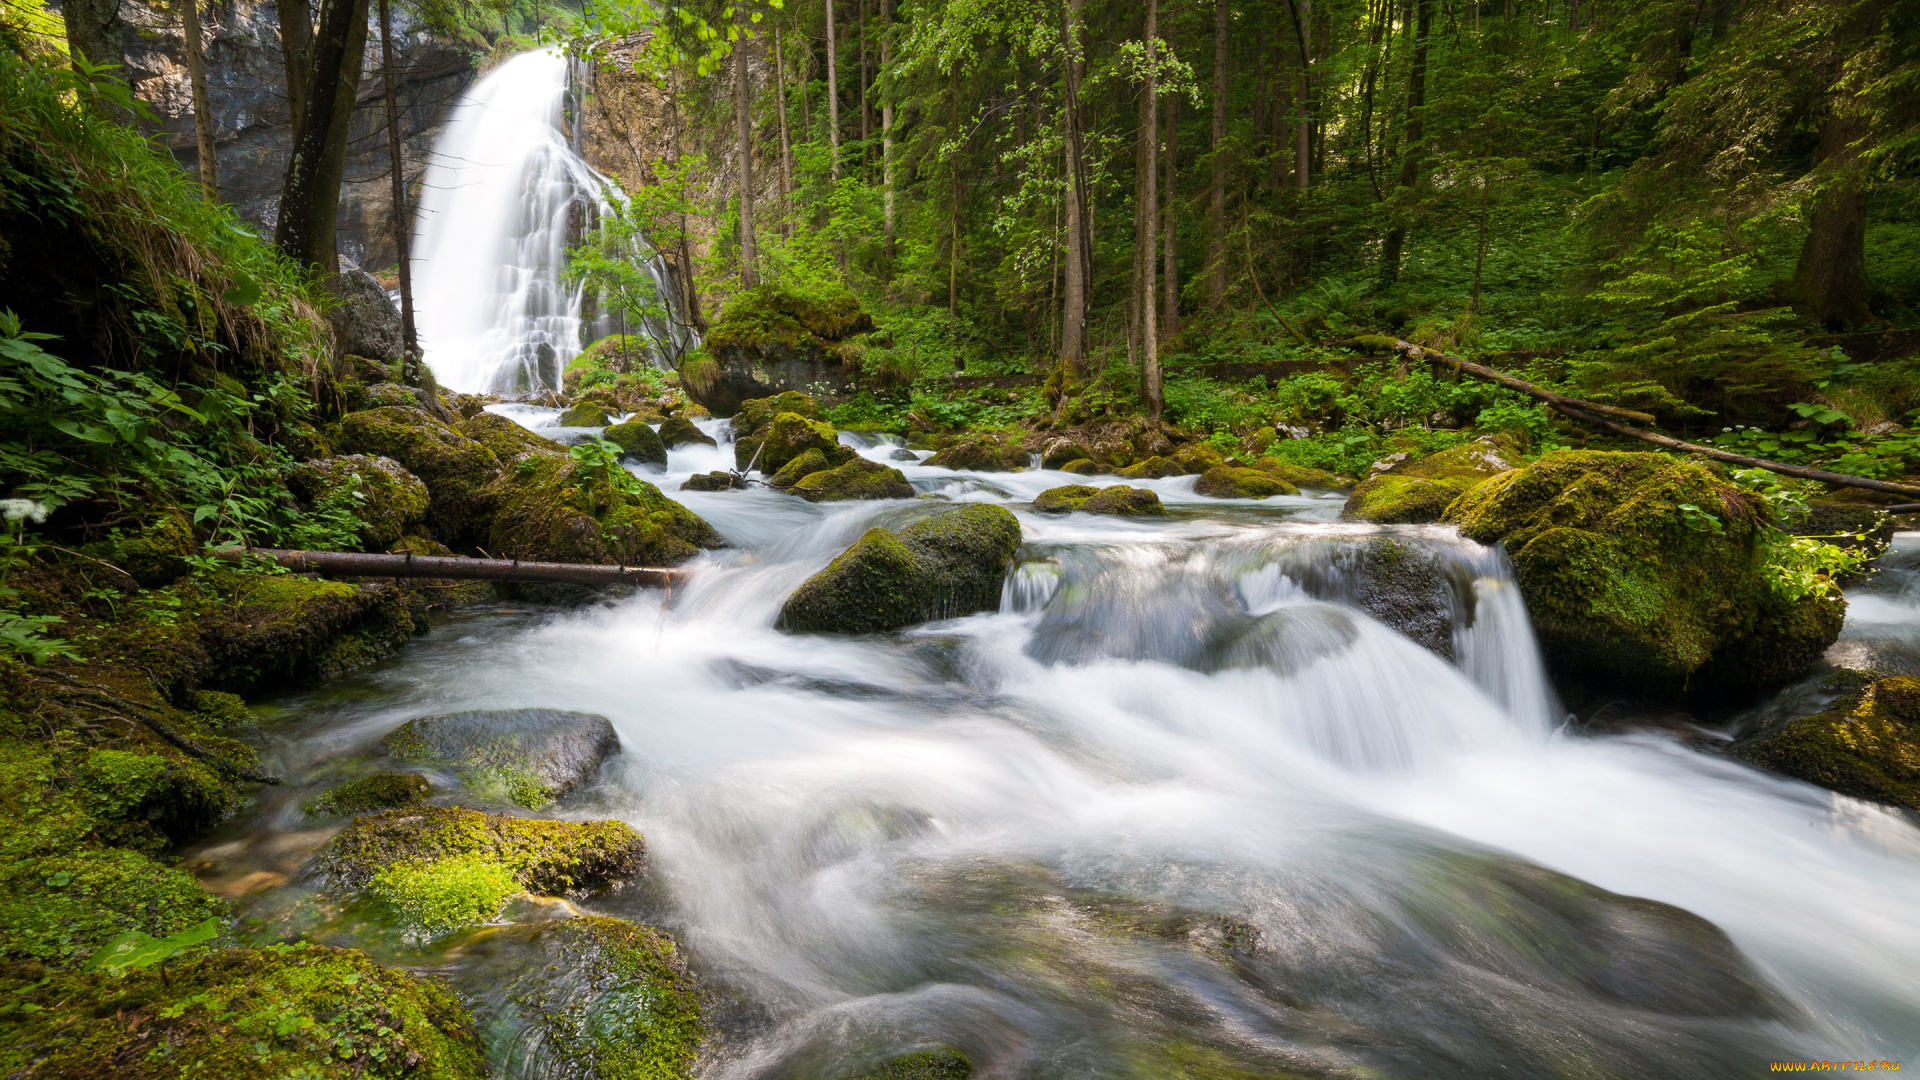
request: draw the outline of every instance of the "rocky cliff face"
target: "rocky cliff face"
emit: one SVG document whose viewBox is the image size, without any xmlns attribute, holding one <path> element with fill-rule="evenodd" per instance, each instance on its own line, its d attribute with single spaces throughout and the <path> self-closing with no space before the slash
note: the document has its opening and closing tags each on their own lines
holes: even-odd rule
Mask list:
<svg viewBox="0 0 1920 1080">
<path fill-rule="evenodd" d="M 273 3 L 235 0 L 205 7 L 201 15 L 211 103 L 215 121 L 220 193 L 248 222 L 272 232 L 292 137 L 277 14 Z M 390 231 L 391 190 L 377 26 L 370 36 L 346 166 L 338 228 L 340 253 L 377 272 L 397 262 Z M 400 111 L 404 171 L 412 200 L 438 134 L 456 100 L 475 75 L 475 48 L 470 43 L 447 41 L 409 23 L 395 7 L 395 89 Z M 126 28 L 127 79 L 160 119 L 154 133 L 191 172 L 199 168 L 183 37 L 177 10 L 129 0 L 120 9 Z"/>
</svg>

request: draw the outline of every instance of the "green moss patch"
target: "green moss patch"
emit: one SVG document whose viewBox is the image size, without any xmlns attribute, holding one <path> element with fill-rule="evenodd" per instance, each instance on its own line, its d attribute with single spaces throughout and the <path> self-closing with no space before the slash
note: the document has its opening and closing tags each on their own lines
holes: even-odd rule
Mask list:
<svg viewBox="0 0 1920 1080">
<path fill-rule="evenodd" d="M 1187 474 L 1186 468 L 1168 457 L 1155 455 L 1117 470 L 1118 475 L 1128 479 L 1163 479 Z"/>
<path fill-rule="evenodd" d="M 509 899 L 523 891 L 510 867 L 484 854 L 469 854 L 428 861 L 403 860 L 380 869 L 367 884 L 367 893 L 393 910 L 411 931 L 429 938 L 496 919 Z"/>
<path fill-rule="evenodd" d="M 722 546 L 720 535 L 702 519 L 660 492 L 658 488 L 622 470 L 594 467 L 564 455 L 538 455 L 525 458 L 490 490 L 489 498 L 499 507 L 488 532 L 487 549 L 497 557 L 550 561 L 640 565 L 670 565 L 688 560 L 701 549 Z"/>
<path fill-rule="evenodd" d="M 231 574 L 220 578 L 229 591 L 228 603 L 213 608 L 202 628 L 212 664 L 211 681 L 230 689 L 245 690 L 343 672 L 389 656 L 417 632 L 418 626 L 406 593 L 384 582 L 361 586 L 288 574 Z"/>
<path fill-rule="evenodd" d="M 900 530 L 873 529 L 792 594 L 782 608 L 778 627 L 795 632 L 867 633 L 896 629 L 920 622 L 998 608 L 1002 584 L 1020 540 L 1019 524 L 1010 512 L 997 505 L 973 504 L 948 510 Z"/>
<path fill-rule="evenodd" d="M 1030 455 L 1018 441 L 992 434 L 982 434 L 961 439 L 935 453 L 925 461 L 926 465 L 965 471 L 1015 471 L 1027 468 L 1031 459 Z"/>
<path fill-rule="evenodd" d="M 637 418 L 607 427 L 602 437 L 620 447 L 625 456 L 643 464 L 650 464 L 664 467 L 667 463 L 667 448 L 652 427 L 642 420 Z"/>
<path fill-rule="evenodd" d="M 1220 498 L 1247 498 L 1256 499 L 1279 495 L 1297 495 L 1300 491 L 1295 485 L 1259 470 L 1221 465 L 1205 472 L 1196 483 L 1195 492 L 1204 496 Z"/>
<path fill-rule="evenodd" d="M 1754 764 L 1852 796 L 1920 810 L 1920 678 L 1883 678 L 1816 715 L 1794 719 L 1778 729 L 1735 747 L 1736 755 Z"/>
<path fill-rule="evenodd" d="M 402 808 L 419 805 L 432 793 L 432 785 L 426 778 L 417 774 L 385 772 L 363 777 L 334 787 L 305 803 L 303 809 L 309 814 L 318 817 L 334 817 L 349 816 L 381 810 Z"/>
<path fill-rule="evenodd" d="M 132 850 L 85 847 L 13 862 L 0 875 L 0 955 L 9 960 L 28 960 L 56 968 L 77 968 L 115 937 L 133 931 L 164 938 L 209 920 L 227 918 L 227 904 L 206 892 L 191 875 Z"/>
<path fill-rule="evenodd" d="M 469 546 L 480 534 L 493 506 L 488 488 L 500 471 L 500 459 L 485 445 L 454 430 L 418 408 L 383 407 L 348 414 L 339 421 L 336 443 L 343 452 L 391 457 L 427 484 L 430 494 L 427 521 L 436 539 L 460 549 Z"/>
<path fill-rule="evenodd" d="M 916 492 L 900 470 L 855 455 L 839 466 L 813 471 L 791 485 L 789 492 L 813 502 L 913 498 Z"/>
<path fill-rule="evenodd" d="M 1046 490 L 1035 499 L 1034 510 L 1043 513 L 1063 513 L 1078 512 L 1119 516 L 1162 516 L 1164 508 L 1157 494 L 1151 490 L 1122 485 L 1099 487 L 1087 485 L 1067 485 Z"/>
<path fill-rule="evenodd" d="M 318 509 L 340 508 L 348 511 L 360 524 L 358 535 L 363 551 L 385 551 L 425 521 L 430 498 L 426 485 L 391 458 L 361 455 L 310 460 L 294 472 L 292 479 L 294 490 Z"/>
<path fill-rule="evenodd" d="M 1370 476 L 1353 489 L 1342 516 L 1380 524 L 1398 524 L 1440 521 L 1452 501 L 1485 479 L 1511 469 L 1519 458 L 1512 441 L 1499 437 L 1488 437 L 1415 460 L 1405 461 Z"/>
<path fill-rule="evenodd" d="M 457 807 L 422 807 L 362 816 L 335 837 L 319 858 L 323 872 L 350 888 L 364 888 L 379 872 L 397 863 L 428 864 L 451 858 L 475 856 L 489 859 L 507 868 L 522 887 L 536 893 L 561 894 L 628 878 L 639 872 L 644 852 L 642 837 L 623 822 L 611 821 L 568 822 L 505 817 Z"/>
<path fill-rule="evenodd" d="M 852 448 L 841 445 L 835 428 L 829 423 L 809 419 L 797 413 L 778 414 L 755 438 L 755 443 L 742 467 L 751 462 L 754 468 L 770 476 L 778 474 L 783 467 L 810 451 L 820 453 L 827 465 L 836 465 L 844 462 L 854 455 Z M 744 447 L 735 451 L 738 456 Z"/>
<path fill-rule="evenodd" d="M 847 1080 L 968 1080 L 973 1074 L 973 1064 L 967 1056 L 955 1050 L 933 1050 L 914 1053 L 894 1059 L 877 1071 Z"/>
<path fill-rule="evenodd" d="M 511 462 L 528 453 L 563 453 L 565 448 L 558 443 L 536 434 L 525 427 L 501 415 L 484 411 L 462 421 L 458 429 L 461 434 L 485 447 L 503 464 Z"/>
</svg>

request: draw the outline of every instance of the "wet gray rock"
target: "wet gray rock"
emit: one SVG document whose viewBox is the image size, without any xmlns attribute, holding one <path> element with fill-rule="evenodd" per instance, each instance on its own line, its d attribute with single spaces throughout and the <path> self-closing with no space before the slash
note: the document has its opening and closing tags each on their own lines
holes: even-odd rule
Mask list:
<svg viewBox="0 0 1920 1080">
<path fill-rule="evenodd" d="M 926 621 L 998 609 L 1003 581 L 1020 542 L 1019 522 L 1004 506 L 972 504 L 945 511 L 897 531 L 875 527 L 787 598 L 777 624 L 783 630 L 806 633 L 870 633 L 892 630 Z"/>
<path fill-rule="evenodd" d="M 606 759 L 619 751 L 619 740 L 609 720 L 600 715 L 545 709 L 467 711 L 412 719 L 384 738 L 381 744 L 398 760 L 456 773 L 473 791 L 538 810 L 591 779 Z"/>
<path fill-rule="evenodd" d="M 1357 572 L 1351 600 L 1372 617 L 1447 660 L 1454 659 L 1453 637 L 1455 592 L 1452 580 L 1431 554 L 1383 536 L 1370 542 L 1358 553 Z"/>
<path fill-rule="evenodd" d="M 376 279 L 349 260 L 342 257 L 340 272 L 326 280 L 325 287 L 339 302 L 326 313 L 333 330 L 337 354 L 358 356 L 389 363 L 401 360 L 403 339 L 400 314 Z"/>
<path fill-rule="evenodd" d="M 889 460 L 917 463 L 920 459 L 918 454 L 911 450 L 901 446 L 889 454 Z"/>
</svg>

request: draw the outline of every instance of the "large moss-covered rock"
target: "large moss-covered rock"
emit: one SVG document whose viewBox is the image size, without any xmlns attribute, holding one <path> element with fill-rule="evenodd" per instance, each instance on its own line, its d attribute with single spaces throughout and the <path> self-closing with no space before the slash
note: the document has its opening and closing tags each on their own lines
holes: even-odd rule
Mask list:
<svg viewBox="0 0 1920 1080">
<path fill-rule="evenodd" d="M 662 422 L 657 433 L 662 444 L 669 450 L 691 445 L 717 446 L 717 441 L 711 436 L 706 434 L 690 419 L 684 416 L 670 416 Z"/>
<path fill-rule="evenodd" d="M 340 419 L 337 447 L 347 453 L 384 456 L 399 462 L 406 470 L 426 483 L 430 494 L 427 521 L 436 539 L 460 549 L 484 539 L 486 525 L 494 506 L 492 488 L 502 465 L 493 451 L 419 409 L 388 407 L 351 413 Z"/>
<path fill-rule="evenodd" d="M 1118 475 L 1128 479 L 1163 479 L 1187 474 L 1187 469 L 1167 456 L 1154 455 L 1117 470 Z"/>
<path fill-rule="evenodd" d="M 536 810 L 592 779 L 606 759 L 619 751 L 619 740 L 610 721 L 601 715 L 546 709 L 471 710 L 412 719 L 382 739 L 382 744 L 397 760 L 455 772 L 473 790 Z"/>
<path fill-rule="evenodd" d="M 1453 500 L 1482 481 L 1514 467 L 1518 457 L 1509 441 L 1498 436 L 1482 438 L 1420 459 L 1401 462 L 1368 477 L 1352 490 L 1342 516 L 1380 524 L 1401 524 L 1439 521 Z"/>
<path fill-rule="evenodd" d="M 1087 485 L 1066 485 L 1044 491 L 1034 500 L 1034 510 L 1043 513 L 1063 513 L 1080 512 L 1120 516 L 1161 516 L 1165 512 L 1157 494 L 1151 490 L 1122 485 L 1099 487 Z"/>
<path fill-rule="evenodd" d="M 809 448 L 782 466 L 768 478 L 767 485 L 777 490 L 787 490 L 810 475 L 827 470 L 830 466 L 824 453 L 816 448 Z"/>
<path fill-rule="evenodd" d="M 653 428 L 642 420 L 634 419 L 608 427 L 602 437 L 620 447 L 626 456 L 640 463 L 665 467 L 667 463 L 667 448 Z"/>
<path fill-rule="evenodd" d="M 791 493 L 813 502 L 913 498 L 915 494 L 914 488 L 899 470 L 856 455 L 841 465 L 811 472 L 790 486 Z"/>
<path fill-rule="evenodd" d="M 687 380 L 695 398 L 719 415 L 733 413 L 747 401 L 798 388 L 824 386 L 837 393 L 852 388 L 851 375 L 843 342 L 874 329 L 874 323 L 852 294 L 825 296 L 797 293 L 776 285 L 763 285 L 735 295 L 705 336 L 704 345 L 714 360 L 710 378 Z"/>
<path fill-rule="evenodd" d="M 1471 540 L 1505 544 L 1547 658 L 1556 669 L 1641 697 L 1672 697 L 1690 690 L 1753 695 L 1805 671 L 1836 638 L 1844 616 L 1845 602 L 1837 597 L 1786 598 L 1766 562 L 1764 506 L 1758 498 L 1730 483 L 1713 467 L 1652 454 L 1561 451 L 1487 481 L 1455 502 L 1446 515 Z"/>
<path fill-rule="evenodd" d="M 1290 464 L 1271 457 L 1263 457 L 1256 461 L 1252 467 L 1261 472 L 1301 488 L 1335 489 L 1352 486 L 1354 482 L 1350 478 L 1325 470 Z"/>
<path fill-rule="evenodd" d="M 312 945 L 192 952 L 165 964 L 125 972 L 58 975 L 43 983 L 10 987 L 11 1006 L 0 1012 L 0 1074 L 54 1080 L 169 1080 L 186 1077 L 297 1077 L 315 1080 L 478 1080 L 486 1074 L 470 1014 L 445 984 L 379 966 L 360 952 Z"/>
<path fill-rule="evenodd" d="M 558 420 L 558 425 L 562 427 L 607 427 L 613 420 L 607 405 L 600 400 L 585 400 L 577 403 L 562 412 Z"/>
<path fill-rule="evenodd" d="M 702 548 L 720 547 L 723 541 L 707 522 L 660 492 L 658 488 L 617 467 L 579 461 L 564 455 L 526 456 L 496 482 L 488 497 L 498 506 L 487 537 L 487 549 L 494 557 L 549 561 L 636 565 L 671 565 L 692 558 Z"/>
<path fill-rule="evenodd" d="M 1195 442 L 1178 447 L 1173 453 L 1165 456 L 1181 467 L 1185 473 L 1192 475 L 1203 475 L 1213 469 L 1231 464 L 1217 448 L 1206 442 Z"/>
<path fill-rule="evenodd" d="M 829 423 L 810 419 L 795 413 L 781 413 L 774 418 L 756 438 L 756 457 L 750 455 L 748 460 L 758 471 L 770 476 L 775 475 L 790 462 L 809 451 L 818 451 L 829 466 L 840 464 L 854 455 L 855 450 L 839 443 L 837 430 Z"/>
<path fill-rule="evenodd" d="M 498 1057 L 512 1075 L 566 1076 L 580 1080 L 676 1080 L 690 1075 L 705 1033 L 698 988 L 673 940 L 657 930 L 610 917 L 590 915 L 525 927 L 511 928 L 476 944 L 499 959 L 500 984 L 480 989 L 478 1008 L 504 1040 L 495 1046 Z"/>
<path fill-rule="evenodd" d="M 938 451 L 925 461 L 926 465 L 966 471 L 1012 471 L 1027 468 L 1032 456 L 1016 441 L 999 435 L 981 434 L 962 439 Z"/>
<path fill-rule="evenodd" d="M 1278 495 L 1297 495 L 1300 491 L 1295 485 L 1259 470 L 1222 465 L 1207 470 L 1196 483 L 1195 492 L 1200 495 L 1219 498 L 1243 498 L 1258 499 Z"/>
<path fill-rule="evenodd" d="M 523 889 L 550 894 L 563 894 L 630 878 L 641 869 L 645 846 L 639 834 L 621 821 L 574 822 L 506 817 L 459 807 L 424 806 L 360 817 L 335 837 L 317 859 L 318 869 L 328 878 L 352 890 L 366 887 L 382 872 L 395 865 L 426 866 L 457 858 L 486 860 L 503 867 Z"/>
<path fill-rule="evenodd" d="M 874 528 L 791 595 L 780 612 L 778 627 L 793 632 L 869 633 L 896 629 L 924 621 L 997 609 L 1004 578 L 1020 541 L 1019 523 L 1006 508 L 988 504 L 973 504 L 944 511 L 900 530 Z"/>
<path fill-rule="evenodd" d="M 1737 745 L 1734 752 L 1746 761 L 1852 796 L 1920 810 L 1920 679 L 1909 677 L 1881 678 L 1814 715 L 1797 718 Z"/>
<path fill-rule="evenodd" d="M 363 455 L 350 455 L 312 460 L 295 469 L 290 479 L 296 493 L 319 509 L 347 509 L 360 523 L 358 534 L 363 550 L 383 552 L 424 522 L 430 498 L 427 486 L 392 458 Z"/>
<path fill-rule="evenodd" d="M 201 638 L 209 658 L 209 682 L 238 692 L 338 673 L 387 657 L 409 640 L 419 629 L 406 592 L 385 582 L 356 585 L 289 574 L 224 574 L 219 578 L 229 596 L 225 605 L 210 609 L 201 623 Z"/>
<path fill-rule="evenodd" d="M 502 415 L 483 411 L 462 421 L 458 428 L 461 433 L 488 448 L 504 466 L 529 453 L 563 453 L 566 449 L 560 444 L 537 434 L 520 424 Z"/>
<path fill-rule="evenodd" d="M 415 773 L 382 772 L 369 775 L 337 785 L 306 802 L 302 807 L 306 812 L 317 817 L 345 817 L 382 810 L 405 808 L 421 804 L 432 792 L 432 785 L 425 777 Z"/>
</svg>

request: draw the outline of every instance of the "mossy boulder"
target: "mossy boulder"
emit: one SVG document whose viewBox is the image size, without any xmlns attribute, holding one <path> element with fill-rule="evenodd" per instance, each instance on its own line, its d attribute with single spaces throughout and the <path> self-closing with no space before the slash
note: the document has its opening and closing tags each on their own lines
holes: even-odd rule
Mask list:
<svg viewBox="0 0 1920 1080">
<path fill-rule="evenodd" d="M 523 928 L 512 928 L 477 946 L 501 953 L 503 981 L 478 993 L 480 1010 L 512 1045 L 500 1047 L 500 1058 L 526 1070 L 526 1074 L 575 1077 L 579 1080 L 670 1080 L 690 1075 L 705 1034 L 699 989 L 673 940 L 656 930 L 612 917 L 589 915 Z"/>
<path fill-rule="evenodd" d="M 893 1059 L 874 1072 L 846 1080 L 969 1080 L 973 1074 L 973 1064 L 966 1055 L 955 1050 L 944 1049 L 917 1052 Z"/>
<path fill-rule="evenodd" d="M 383 810 L 411 807 L 423 803 L 433 790 L 427 778 L 415 773 L 381 772 L 336 785 L 306 802 L 302 807 L 308 814 L 318 817 L 345 817 Z"/>
<path fill-rule="evenodd" d="M 520 424 L 502 415 L 483 411 L 462 421 L 457 430 L 490 450 L 503 466 L 528 453 L 561 453 L 566 449 L 558 443 L 537 434 Z"/>
<path fill-rule="evenodd" d="M 712 358 L 709 377 L 688 381 L 696 399 L 719 414 L 733 413 L 747 401 L 802 387 L 825 386 L 836 394 L 852 388 L 852 372 L 842 344 L 874 329 L 873 320 L 852 294 L 802 294 L 777 285 L 764 285 L 735 294 L 705 336 L 704 347 Z"/>
<path fill-rule="evenodd" d="M 1033 508 L 1040 513 L 1064 513 L 1079 512 L 1120 516 L 1162 516 L 1165 510 L 1157 494 L 1150 490 L 1121 485 L 1098 487 L 1087 485 L 1067 485 L 1046 490 L 1036 497 Z"/>
<path fill-rule="evenodd" d="M 360 522 L 359 537 L 363 550 L 382 552 L 424 523 L 430 498 L 427 486 L 392 458 L 364 455 L 350 455 L 309 461 L 294 470 L 291 479 L 294 492 L 318 509 L 346 509 Z"/>
<path fill-rule="evenodd" d="M 1045 442 L 1041 450 L 1043 467 L 1050 469 L 1063 469 L 1071 463 L 1090 459 L 1091 455 L 1086 446 L 1076 438 L 1058 437 Z"/>
<path fill-rule="evenodd" d="M 791 413 L 810 419 L 820 419 L 820 404 L 810 395 L 796 391 L 785 391 L 774 395 L 745 401 L 732 416 L 731 424 L 737 443 L 759 436 L 780 414 Z"/>
<path fill-rule="evenodd" d="M 1117 470 L 1117 474 L 1126 479 L 1163 479 L 1187 474 L 1187 470 L 1169 457 L 1154 455 Z"/>
<path fill-rule="evenodd" d="M 1851 796 L 1920 810 L 1920 678 L 1893 677 L 1876 680 L 1856 693 L 1846 695 L 1818 714 L 1798 718 L 1736 745 L 1733 752 L 1745 761 Z"/>
<path fill-rule="evenodd" d="M 719 469 L 708 473 L 692 475 L 681 485 L 680 491 L 714 492 L 731 490 L 745 486 L 737 481 L 733 474 Z"/>
<path fill-rule="evenodd" d="M 207 893 L 192 875 L 136 851 L 120 848 L 81 847 L 11 862 L 0 873 L 0 959 L 31 961 L 51 968 L 76 969 L 114 938 L 135 931 L 157 938 L 172 936 L 211 919 L 223 920 L 230 915 L 225 902 Z"/>
<path fill-rule="evenodd" d="M 562 412 L 558 420 L 558 426 L 572 428 L 605 427 L 612 423 L 613 418 L 607 405 L 597 400 L 585 400 L 577 403 Z"/>
<path fill-rule="evenodd" d="M 1561 451 L 1482 483 L 1453 504 L 1446 516 L 1471 540 L 1505 545 L 1548 661 L 1560 673 L 1599 682 L 1610 690 L 1645 698 L 1669 698 L 1702 690 L 1742 696 L 1757 694 L 1803 673 L 1836 638 L 1846 605 L 1839 597 L 1786 596 L 1767 562 L 1765 509 L 1759 498 L 1728 482 L 1717 468 L 1649 453 Z"/>
<path fill-rule="evenodd" d="M 1076 475 L 1096 475 L 1109 471 L 1098 462 L 1089 458 L 1079 458 L 1070 460 L 1059 467 L 1060 471 Z"/>
<path fill-rule="evenodd" d="M 997 435 L 983 434 L 962 439 L 938 451 L 925 461 L 926 465 L 964 471 L 1013 471 L 1027 468 L 1032 457 L 1018 441 Z"/>
<path fill-rule="evenodd" d="M 787 490 L 808 476 L 831 468 L 824 453 L 817 448 L 809 448 L 781 467 L 768 478 L 767 485 L 777 490 Z"/>
<path fill-rule="evenodd" d="M 1302 488 L 1339 489 L 1353 486 L 1352 479 L 1326 470 L 1294 465 L 1269 457 L 1262 457 L 1251 466 L 1263 473 Z"/>
<path fill-rule="evenodd" d="M 399 761 L 455 772 L 472 790 L 538 811 L 593 778 L 606 759 L 619 752 L 619 738 L 605 716 L 547 709 L 472 710 L 415 718 L 388 734 L 380 744 Z"/>
<path fill-rule="evenodd" d="M 1166 457 L 1182 468 L 1184 473 L 1192 475 L 1203 475 L 1216 468 L 1231 464 L 1218 449 L 1206 442 L 1193 442 L 1179 447 Z"/>
<path fill-rule="evenodd" d="M 875 527 L 792 594 L 783 606 L 777 625 L 784 630 L 805 633 L 868 633 L 892 630 L 937 618 L 948 618 L 998 608 L 1004 578 L 1020 541 L 1019 523 L 1006 508 L 988 504 L 972 504 L 943 511 L 898 531 Z"/>
<path fill-rule="evenodd" d="M 342 452 L 389 457 L 426 483 L 430 493 L 427 523 L 435 538 L 456 548 L 464 548 L 484 539 L 485 528 L 494 506 L 492 484 L 501 471 L 501 461 L 489 447 L 456 431 L 420 409 L 386 407 L 351 413 L 341 419 L 335 444 Z"/>
<path fill-rule="evenodd" d="M 406 593 L 387 582 L 354 585 L 290 574 L 231 574 L 218 576 L 227 602 L 207 609 L 200 630 L 209 661 L 207 679 L 214 685 L 240 692 L 344 672 L 387 657 L 412 638 L 419 628 Z"/>
<path fill-rule="evenodd" d="M 633 419 L 608 427 L 603 434 L 604 439 L 620 447 L 625 456 L 639 463 L 665 467 L 667 463 L 667 448 L 655 430 L 642 420 Z"/>
<path fill-rule="evenodd" d="M 640 871 L 645 849 L 640 834 L 619 821 L 574 822 L 506 817 L 460 807 L 425 806 L 362 816 L 337 835 L 318 857 L 317 867 L 324 876 L 350 889 L 363 889 L 381 872 L 401 862 L 418 867 L 456 858 L 481 857 L 505 868 L 524 890 L 559 895 L 629 879 Z"/>
<path fill-rule="evenodd" d="M 789 492 L 813 502 L 914 498 L 914 488 L 899 470 L 856 455 L 842 464 L 828 469 L 813 471 L 789 487 Z"/>
<path fill-rule="evenodd" d="M 669 450 L 691 445 L 717 446 L 717 441 L 711 436 L 702 431 L 692 420 L 684 416 L 672 416 L 665 419 L 661 424 L 657 434 L 662 444 Z"/>
<path fill-rule="evenodd" d="M 723 540 L 707 522 L 660 492 L 658 488 L 617 467 L 582 462 L 565 455 L 537 455 L 524 458 L 498 480 L 487 496 L 498 506 L 485 545 L 495 557 L 547 561 L 637 565 L 671 565 L 692 558 L 703 548 L 721 547 Z"/>
<path fill-rule="evenodd" d="M 747 460 L 760 472 L 769 476 L 776 475 L 787 464 L 810 450 L 819 451 L 829 466 L 841 464 L 855 454 L 854 450 L 839 443 L 837 430 L 829 423 L 809 419 L 796 413 L 781 413 L 757 437 L 756 449 L 757 459 L 751 454 Z"/>
<path fill-rule="evenodd" d="M 1297 495 L 1300 491 L 1295 485 L 1261 471 L 1249 468 L 1220 465 L 1205 472 L 1196 483 L 1195 493 L 1205 496 L 1219 498 L 1261 499 L 1277 495 Z"/>
<path fill-rule="evenodd" d="M 159 513 L 134 533 L 114 542 L 109 553 L 111 562 L 125 571 L 144 587 L 155 588 L 169 584 L 193 570 L 187 558 L 200 555 L 201 546 L 187 517 L 177 511 Z"/>
<path fill-rule="evenodd" d="M 1519 458 L 1510 440 L 1493 435 L 1415 460 L 1403 461 L 1368 477 L 1352 490 L 1342 516 L 1379 524 L 1400 524 L 1439 521 L 1453 501 L 1469 489 L 1492 476 L 1513 468 Z"/>
<path fill-rule="evenodd" d="M 355 951 L 305 944 L 191 953 L 164 964 L 114 975 L 102 973 L 59 975 L 42 984 L 23 986 L 0 1018 L 0 1074 L 67 1080 L 158 1080 L 185 1077 L 284 1077 L 401 1080 L 478 1080 L 486 1074 L 470 1014 L 445 983 L 382 967 Z"/>
</svg>

